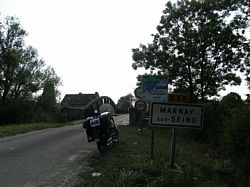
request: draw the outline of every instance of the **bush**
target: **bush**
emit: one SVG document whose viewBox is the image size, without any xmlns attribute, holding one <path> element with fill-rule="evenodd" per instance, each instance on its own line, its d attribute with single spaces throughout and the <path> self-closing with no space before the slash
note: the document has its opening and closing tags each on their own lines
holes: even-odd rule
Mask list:
<svg viewBox="0 0 250 187">
<path fill-rule="evenodd" d="M 239 110 L 234 110 L 234 113 L 231 118 L 227 118 L 224 123 L 225 123 L 224 128 L 224 132 L 222 136 L 222 141 L 223 147 L 227 156 L 234 160 L 241 158 L 247 157 L 250 158 L 250 117 L 249 119 L 250 114 L 250 110 L 245 107 L 243 107 Z"/>
<path fill-rule="evenodd" d="M 1 102 L 0 105 L 0 124 L 17 124 L 21 123 L 40 122 L 54 122 L 58 121 L 59 117 L 59 111 L 45 111 L 41 109 L 41 108 L 37 106 L 37 102 L 33 100 L 28 100 L 15 99 L 11 100 L 7 100 L 6 102 Z"/>
<path fill-rule="evenodd" d="M 9 100 L 0 104 L 0 124 L 11 124 L 18 123 L 31 122 L 35 113 L 35 109 L 36 105 L 35 101 L 22 100 L 18 99 L 19 100 Z"/>
<path fill-rule="evenodd" d="M 202 129 L 190 129 L 192 130 L 185 129 L 181 130 L 181 133 L 187 136 L 196 141 L 198 141 L 204 143 L 211 143 L 215 145 L 219 145 L 220 135 L 223 129 L 224 110 L 225 110 L 220 104 L 218 101 L 210 101 L 204 105 L 203 125 Z"/>
<path fill-rule="evenodd" d="M 41 109 L 42 108 L 37 108 L 36 110 L 36 114 L 33 119 L 36 122 L 56 122 L 60 120 L 60 116 L 58 115 L 60 115 L 59 111 L 57 112 L 47 112 Z"/>
<path fill-rule="evenodd" d="M 235 176 L 237 176 L 238 180 L 241 180 L 241 183 L 246 183 L 250 182 L 249 180 L 250 176 L 249 172 L 250 168 L 250 117 L 249 119 L 250 114 L 250 110 L 249 106 L 243 106 L 232 111 L 231 113 L 232 115 L 225 120 L 224 125 L 224 129 L 223 133 L 221 137 L 221 147 L 224 152 L 225 157 L 230 160 L 233 167 L 233 172 Z"/>
<path fill-rule="evenodd" d="M 122 102 L 118 104 L 117 109 L 118 109 L 118 113 L 128 113 L 128 110 L 131 105 L 131 102 L 127 101 L 122 101 Z"/>
</svg>

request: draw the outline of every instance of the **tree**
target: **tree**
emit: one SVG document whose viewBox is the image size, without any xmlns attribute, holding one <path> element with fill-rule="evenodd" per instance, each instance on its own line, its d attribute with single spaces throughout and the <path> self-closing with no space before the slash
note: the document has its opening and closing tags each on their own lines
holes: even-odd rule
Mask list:
<svg viewBox="0 0 250 187">
<path fill-rule="evenodd" d="M 57 98 L 59 95 L 58 87 L 61 83 L 61 81 L 60 77 L 57 76 L 53 68 L 49 66 L 45 71 L 44 74 L 43 87 L 43 91 L 38 103 L 39 107 L 41 107 L 44 112 L 53 113 L 55 113 L 57 109 Z"/>
<path fill-rule="evenodd" d="M 227 107 L 231 109 L 236 108 L 238 108 L 243 105 L 243 101 L 240 95 L 239 94 L 234 92 L 230 92 L 230 93 L 223 97 L 221 101 L 221 103 L 222 105 Z"/>
<path fill-rule="evenodd" d="M 126 96 L 122 96 L 118 101 L 117 105 L 118 111 L 123 113 L 124 112 L 128 112 L 128 108 L 131 106 L 133 101 L 134 101 L 134 96 L 131 94 L 127 94 Z"/>
<path fill-rule="evenodd" d="M 238 0 L 234 1 L 218 0 L 220 1 L 206 0 L 180 0 L 175 3 L 168 2 L 161 18 L 160 23 L 157 27 L 158 33 L 154 34 L 152 43 L 145 45 L 141 44 L 138 48 L 132 49 L 134 62 L 131 66 L 135 69 L 142 66 L 146 69 L 157 70 L 159 73 L 168 75 L 170 83 L 178 89 L 185 90 L 189 93 L 193 101 L 197 98 L 204 100 L 208 96 L 218 95 L 218 91 L 225 89 L 225 85 L 240 85 L 241 79 L 236 73 L 236 71 L 244 72 L 248 66 L 243 59 L 249 55 L 250 47 L 246 44 L 248 41 L 244 35 L 248 22 L 247 12 L 250 4 L 246 1 Z"/>
<path fill-rule="evenodd" d="M 42 69 L 45 65 L 42 59 L 38 59 L 38 55 L 37 50 L 30 46 L 26 47 L 24 42 L 24 38 L 27 34 L 25 30 L 22 29 L 20 23 L 17 18 L 11 17 L 7 17 L 5 21 L 0 23 L 1 28 L 0 31 L 0 71 L 3 77 L 0 83 L 0 89 L 3 89 L 0 93 L 0 100 L 5 101 L 8 99 L 30 99 L 34 93 L 41 89 L 41 86 L 43 75 Z"/>
<path fill-rule="evenodd" d="M 55 69 L 50 66 L 49 66 L 44 70 L 43 75 L 43 79 L 42 83 L 43 82 L 42 86 L 45 90 L 46 85 L 48 84 L 52 84 L 54 88 L 55 95 L 55 99 L 59 98 L 60 97 L 60 93 L 58 89 L 59 86 L 62 85 L 62 81 L 60 77 L 56 74 Z"/>
<path fill-rule="evenodd" d="M 7 17 L 5 21 L 0 23 L 0 123 L 12 123 L 36 121 L 52 120 L 56 119 L 57 109 L 57 98 L 59 95 L 58 87 L 61 83 L 61 79 L 56 75 L 55 70 L 51 67 L 46 68 L 43 60 L 38 58 L 38 53 L 36 49 L 30 46 L 25 45 L 24 39 L 27 34 L 25 30 L 21 28 L 20 22 L 14 17 Z M 36 93 L 42 90 L 42 96 L 38 96 L 38 100 L 35 99 Z"/>
<path fill-rule="evenodd" d="M 250 89 L 250 54 L 248 54 L 248 59 L 246 61 L 247 67 L 248 67 L 246 71 L 246 79 L 249 91 Z"/>
</svg>

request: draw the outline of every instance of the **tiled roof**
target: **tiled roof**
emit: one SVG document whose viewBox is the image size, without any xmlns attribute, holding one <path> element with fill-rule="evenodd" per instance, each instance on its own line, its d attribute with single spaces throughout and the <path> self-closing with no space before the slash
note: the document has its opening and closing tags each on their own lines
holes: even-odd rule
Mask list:
<svg viewBox="0 0 250 187">
<path fill-rule="evenodd" d="M 83 93 L 75 94 L 66 94 L 61 103 L 62 106 L 64 107 L 68 106 L 66 107 L 83 107 L 88 104 L 92 100 L 100 96 L 99 95 L 97 92 L 93 94 L 81 94 Z"/>
</svg>

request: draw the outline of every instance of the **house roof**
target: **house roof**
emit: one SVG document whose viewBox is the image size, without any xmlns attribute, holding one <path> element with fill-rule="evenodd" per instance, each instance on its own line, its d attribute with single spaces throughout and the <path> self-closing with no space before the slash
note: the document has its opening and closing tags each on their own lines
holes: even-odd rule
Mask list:
<svg viewBox="0 0 250 187">
<path fill-rule="evenodd" d="M 99 96 L 98 92 L 93 93 L 95 94 L 81 94 L 83 93 L 75 94 L 66 94 L 63 99 L 61 103 L 62 106 L 65 107 L 83 107 L 93 100 L 94 99 L 99 97 Z"/>
</svg>

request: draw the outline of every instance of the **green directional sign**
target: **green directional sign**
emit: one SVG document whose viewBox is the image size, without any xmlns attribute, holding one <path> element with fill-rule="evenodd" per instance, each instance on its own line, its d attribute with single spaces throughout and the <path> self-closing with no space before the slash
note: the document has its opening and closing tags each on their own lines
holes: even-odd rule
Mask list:
<svg viewBox="0 0 250 187">
<path fill-rule="evenodd" d="M 162 102 L 166 102 L 168 97 L 167 98 L 168 92 L 168 80 L 167 76 L 157 75 L 146 75 L 142 76 L 142 95 L 141 99 L 145 101 L 153 101 Z"/>
</svg>

